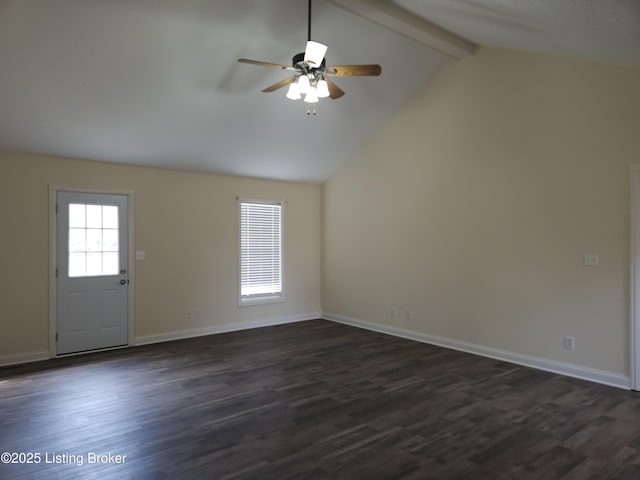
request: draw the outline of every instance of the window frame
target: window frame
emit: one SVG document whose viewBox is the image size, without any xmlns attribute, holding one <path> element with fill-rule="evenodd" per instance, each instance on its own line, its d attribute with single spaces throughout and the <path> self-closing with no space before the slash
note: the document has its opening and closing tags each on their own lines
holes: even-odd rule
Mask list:
<svg viewBox="0 0 640 480">
<path fill-rule="evenodd" d="M 121 207 L 118 205 L 112 205 L 111 202 L 105 203 L 82 203 L 70 200 L 67 204 L 68 208 L 66 214 L 67 224 L 67 252 L 66 275 L 68 279 L 74 279 L 108 277 L 120 276 L 121 264 L 120 246 L 122 239 L 119 216 Z M 80 274 L 71 274 L 71 256 L 81 254 L 85 255 L 84 269 L 84 273 Z M 88 254 L 100 254 L 101 273 L 89 273 L 88 260 Z M 116 215 L 115 219 L 116 227 L 104 227 L 104 207 L 115 208 Z M 71 206 L 79 206 L 83 207 L 83 219 L 82 226 L 72 225 Z M 72 231 L 82 231 L 84 238 L 83 242 L 84 250 L 72 249 L 71 245 Z M 89 246 L 88 235 L 90 230 L 95 231 L 100 230 L 100 250 L 92 250 Z M 117 263 L 115 271 L 111 272 L 105 273 L 104 268 L 104 254 L 115 254 Z M 93 225 L 89 226 L 89 218 L 88 207 L 100 207 L 100 226 Z M 116 245 L 115 250 L 106 250 L 104 243 L 104 235 L 105 231 L 115 231 L 115 241 Z"/>
<path fill-rule="evenodd" d="M 238 226 L 237 230 L 238 238 L 238 263 L 237 302 L 239 307 L 247 306 L 260 305 L 285 302 L 285 264 L 284 260 L 285 244 L 284 240 L 285 222 L 285 200 L 279 200 L 245 197 L 237 197 L 237 216 Z M 276 293 L 247 295 L 242 296 L 242 205 L 246 203 L 261 205 L 276 205 L 280 207 L 280 292 Z"/>
</svg>

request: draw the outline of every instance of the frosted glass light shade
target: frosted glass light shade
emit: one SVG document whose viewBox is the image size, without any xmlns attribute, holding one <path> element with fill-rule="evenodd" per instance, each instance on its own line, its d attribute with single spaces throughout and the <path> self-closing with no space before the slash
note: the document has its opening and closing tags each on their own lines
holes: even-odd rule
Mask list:
<svg viewBox="0 0 640 480">
<path fill-rule="evenodd" d="M 325 45 L 318 42 L 312 41 L 308 41 L 305 52 L 304 61 L 313 67 L 319 67 L 323 60 L 328 47 Z"/>
<path fill-rule="evenodd" d="M 323 79 L 318 81 L 317 86 L 317 96 L 320 98 L 325 98 L 330 96 L 330 94 L 326 80 Z"/>
<path fill-rule="evenodd" d="M 311 88 L 309 79 L 307 75 L 301 75 L 298 80 L 298 82 L 299 92 L 302 94 L 306 94 L 309 90 Z"/>
<path fill-rule="evenodd" d="M 300 87 L 299 87 L 298 83 L 294 82 L 292 83 L 291 83 L 287 92 L 286 97 L 292 100 L 297 100 L 301 99 Z"/>
<path fill-rule="evenodd" d="M 308 92 L 305 97 L 304 101 L 307 103 L 316 103 L 320 100 L 318 98 L 317 89 L 314 87 L 310 87 L 309 91 Z"/>
</svg>

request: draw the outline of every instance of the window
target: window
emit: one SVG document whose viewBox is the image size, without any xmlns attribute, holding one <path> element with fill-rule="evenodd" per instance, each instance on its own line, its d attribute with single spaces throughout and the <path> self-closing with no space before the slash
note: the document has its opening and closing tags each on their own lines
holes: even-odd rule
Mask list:
<svg viewBox="0 0 640 480">
<path fill-rule="evenodd" d="M 239 203 L 240 235 L 240 271 L 239 304 L 244 305 L 284 301 L 282 274 L 282 214 L 283 206 L 282 202 L 240 199 Z"/>
<path fill-rule="evenodd" d="M 118 216 L 118 206 L 69 203 L 69 230 L 68 234 L 69 242 L 68 277 L 74 277 L 117 275 L 119 271 Z"/>
</svg>

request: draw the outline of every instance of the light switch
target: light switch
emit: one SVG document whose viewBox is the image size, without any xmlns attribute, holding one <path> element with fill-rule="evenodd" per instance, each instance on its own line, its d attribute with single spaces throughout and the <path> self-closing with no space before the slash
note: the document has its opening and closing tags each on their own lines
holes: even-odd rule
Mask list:
<svg viewBox="0 0 640 480">
<path fill-rule="evenodd" d="M 599 255 L 597 254 L 585 254 L 584 256 L 584 260 L 583 265 L 586 266 L 599 266 Z"/>
<path fill-rule="evenodd" d="M 136 251 L 136 252 L 135 256 L 136 260 L 140 261 L 145 260 L 145 251 Z"/>
</svg>

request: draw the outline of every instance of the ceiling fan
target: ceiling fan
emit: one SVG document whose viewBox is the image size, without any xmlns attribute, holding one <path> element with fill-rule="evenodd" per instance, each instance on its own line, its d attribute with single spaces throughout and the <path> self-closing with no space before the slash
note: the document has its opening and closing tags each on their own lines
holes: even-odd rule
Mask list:
<svg viewBox="0 0 640 480">
<path fill-rule="evenodd" d="M 291 66 L 277 64 L 242 58 L 238 62 L 295 72 L 292 75 L 262 90 L 262 92 L 273 92 L 288 85 L 287 98 L 294 100 L 304 99 L 306 103 L 313 105 L 313 111 L 309 108 L 306 114 L 316 114 L 315 105 L 322 98 L 329 97 L 333 99 L 339 98 L 346 93 L 327 77 L 334 76 L 377 76 L 381 74 L 381 66 L 377 64 L 361 65 L 326 66 L 325 54 L 328 46 L 311 40 L 311 14 L 312 0 L 308 0 L 308 38 L 305 52 L 294 55 Z"/>
</svg>

